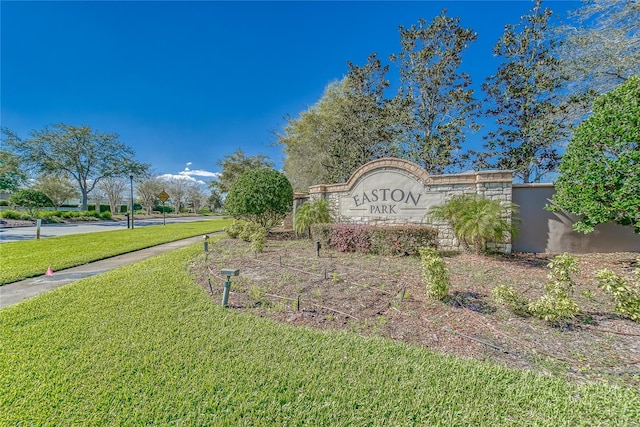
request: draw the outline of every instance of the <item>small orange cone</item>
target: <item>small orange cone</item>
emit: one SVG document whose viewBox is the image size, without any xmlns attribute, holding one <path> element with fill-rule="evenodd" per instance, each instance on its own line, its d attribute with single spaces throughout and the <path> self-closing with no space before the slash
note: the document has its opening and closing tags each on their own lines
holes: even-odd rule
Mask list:
<svg viewBox="0 0 640 427">
<path fill-rule="evenodd" d="M 52 276 L 54 272 L 53 271 L 50 266 L 49 267 L 45 273 L 46 276 Z"/>
</svg>

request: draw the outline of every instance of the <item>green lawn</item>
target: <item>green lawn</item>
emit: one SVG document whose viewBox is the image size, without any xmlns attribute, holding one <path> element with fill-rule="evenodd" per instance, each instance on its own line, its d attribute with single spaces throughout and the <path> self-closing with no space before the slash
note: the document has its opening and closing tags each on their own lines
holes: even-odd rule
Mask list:
<svg viewBox="0 0 640 427">
<path fill-rule="evenodd" d="M 25 241 L 4 243 L 0 244 L 0 285 L 43 274 L 49 266 L 55 271 L 122 254 L 181 239 L 220 231 L 231 223 L 231 220 L 207 220 L 195 222 L 142 227 L 105 232 L 80 234 Z"/>
<path fill-rule="evenodd" d="M 288 326 L 223 308 L 195 283 L 185 267 L 194 262 L 203 262 L 201 245 L 195 245 L 71 284 L 0 311 L 0 418 L 2 425 L 68 425 L 297 426 L 405 426 L 632 426 L 640 424 L 640 395 L 637 391 L 600 384 L 577 384 L 558 379 L 435 354 L 423 348 L 377 338 L 339 332 L 322 332 Z M 219 276 L 212 283 L 221 287 Z"/>
</svg>

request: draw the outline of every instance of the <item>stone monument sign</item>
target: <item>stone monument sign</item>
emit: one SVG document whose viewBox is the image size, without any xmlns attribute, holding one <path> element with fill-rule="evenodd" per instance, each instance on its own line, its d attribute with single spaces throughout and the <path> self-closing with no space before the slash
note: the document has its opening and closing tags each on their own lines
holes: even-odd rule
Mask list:
<svg viewBox="0 0 640 427">
<path fill-rule="evenodd" d="M 510 203 L 513 175 L 511 171 L 496 171 L 443 175 L 431 175 L 418 165 L 405 160 L 394 158 L 385 158 L 372 161 L 359 168 L 345 184 L 318 185 L 309 188 L 309 198 L 313 200 L 323 198 L 328 201 L 332 216 L 338 223 L 376 225 L 413 225 L 420 224 L 431 225 L 438 229 L 438 238 L 442 248 L 454 249 L 459 245 L 448 226 L 444 224 L 430 221 L 427 214 L 431 207 L 444 203 L 456 194 L 477 194 L 481 196 Z"/>
</svg>

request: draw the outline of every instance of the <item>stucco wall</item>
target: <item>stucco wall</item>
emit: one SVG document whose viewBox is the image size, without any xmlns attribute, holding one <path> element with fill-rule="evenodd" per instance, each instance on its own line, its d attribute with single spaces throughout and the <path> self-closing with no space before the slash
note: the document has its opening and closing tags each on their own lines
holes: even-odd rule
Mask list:
<svg viewBox="0 0 640 427">
<path fill-rule="evenodd" d="M 581 253 L 600 252 L 604 253 L 613 252 L 640 252 L 640 235 L 634 233 L 632 228 L 620 226 L 614 223 L 602 224 L 596 227 L 593 233 L 585 234 L 577 232 L 572 229 L 572 225 L 578 218 L 565 212 L 551 212 L 546 210 L 545 206 L 550 203 L 554 190 L 553 184 L 522 184 L 513 186 L 512 201 L 520 206 L 519 216 L 521 220 L 519 227 L 519 234 L 513 241 L 513 250 L 521 252 L 548 253 Z"/>
</svg>

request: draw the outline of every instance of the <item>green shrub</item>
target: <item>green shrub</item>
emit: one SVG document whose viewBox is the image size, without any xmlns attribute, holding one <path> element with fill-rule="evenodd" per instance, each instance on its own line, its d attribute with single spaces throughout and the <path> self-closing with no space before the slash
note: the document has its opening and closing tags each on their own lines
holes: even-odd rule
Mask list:
<svg viewBox="0 0 640 427">
<path fill-rule="evenodd" d="M 294 229 L 297 235 L 300 235 L 307 230 L 308 238 L 312 240 L 312 231 L 311 227 L 313 224 L 324 223 L 328 223 L 332 222 L 329 212 L 329 206 L 326 199 L 321 199 L 314 201 L 305 203 L 296 210 L 293 220 L 294 225 Z"/>
<path fill-rule="evenodd" d="M 100 204 L 99 209 L 100 213 L 107 211 L 110 211 L 110 205 L 106 204 Z M 90 205 L 87 207 L 88 211 L 95 211 L 95 203 L 94 205 Z"/>
<path fill-rule="evenodd" d="M 552 323 L 556 323 L 562 321 L 572 319 L 579 312 L 579 308 L 575 302 L 567 297 L 560 297 L 551 293 L 547 293 L 540 298 L 530 303 L 528 309 L 530 313 L 536 317 Z"/>
<path fill-rule="evenodd" d="M 327 247 L 332 247 L 331 238 L 333 234 L 333 230 L 334 226 L 333 224 L 324 223 L 322 224 L 311 224 L 311 232 L 314 237 L 315 235 L 315 240 L 320 241 L 323 246 L 329 248 Z"/>
<path fill-rule="evenodd" d="M 50 223 L 56 223 L 63 222 L 63 220 L 84 221 L 109 220 L 113 218 L 109 211 L 107 211 L 100 213 L 94 210 L 82 211 L 62 211 L 58 210 L 56 211 L 41 211 L 39 215 L 40 217 Z"/>
<path fill-rule="evenodd" d="M 421 261 L 420 265 L 422 277 L 426 286 L 427 295 L 432 298 L 440 300 L 444 300 L 448 294 L 449 282 L 448 271 L 444 262 L 440 255 L 434 248 L 428 247 L 421 247 L 419 251 Z"/>
<path fill-rule="evenodd" d="M 16 220 L 30 220 L 32 219 L 30 215 L 29 214 L 25 212 L 21 212 L 13 210 L 8 210 L 0 213 L 0 217 L 2 218 Z"/>
<path fill-rule="evenodd" d="M 331 238 L 332 246 L 340 252 L 360 252 L 369 253 L 371 247 L 370 230 L 373 228 L 369 226 L 353 225 L 336 225 L 333 229 L 333 233 Z"/>
<path fill-rule="evenodd" d="M 476 253 L 481 253 L 487 249 L 488 243 L 501 243 L 508 242 L 511 236 L 514 236 L 517 230 L 512 224 L 516 219 L 512 217 L 511 222 L 507 214 L 517 212 L 517 205 L 502 203 L 498 200 L 490 199 L 472 194 L 456 195 L 444 204 L 430 208 L 429 217 L 449 223 L 459 242 L 468 248 L 473 248 Z"/>
<path fill-rule="evenodd" d="M 381 226 L 326 224 L 315 224 L 311 226 L 313 235 L 326 247 L 330 247 L 342 252 L 358 252 L 382 255 L 410 255 L 417 254 L 420 247 L 435 246 L 436 242 L 437 232 L 434 228 L 425 226 Z"/>
<path fill-rule="evenodd" d="M 40 210 L 45 207 L 53 206 L 53 203 L 47 195 L 39 191 L 31 189 L 18 190 L 10 196 L 9 201 L 13 206 L 20 206 L 26 209 L 31 218 L 37 218 Z"/>
<path fill-rule="evenodd" d="M 262 253 L 266 242 L 267 235 L 267 231 L 264 227 L 258 226 L 253 229 L 250 237 L 251 247 L 252 252 Z"/>
<path fill-rule="evenodd" d="M 596 272 L 596 277 L 598 280 L 598 286 L 606 292 L 610 293 L 616 304 L 615 311 L 627 315 L 632 321 L 640 322 L 640 267 L 637 267 L 634 271 L 636 278 L 636 282 L 635 287 L 631 282 L 627 283 L 627 281 L 610 270 L 604 269 Z"/>
<path fill-rule="evenodd" d="M 573 292 L 574 282 L 570 275 L 578 272 L 577 261 L 575 257 L 565 253 L 555 257 L 548 265 L 551 271 L 548 275 L 549 282 L 544 285 L 545 294 L 537 300 L 530 302 L 528 306 L 529 312 L 536 317 L 551 322 L 557 322 L 571 319 L 579 312 L 579 308 L 575 302 L 571 298 Z"/>
<path fill-rule="evenodd" d="M 224 230 L 229 238 L 235 239 L 239 237 L 244 228 L 246 221 L 242 220 L 233 220 L 233 221 L 229 227 L 224 228 Z"/>
<path fill-rule="evenodd" d="M 370 230 L 371 242 L 371 252 L 380 255 L 416 255 L 421 247 L 428 247 L 436 245 L 437 232 L 433 227 L 417 226 L 392 226 L 388 227 L 375 227 Z"/>
<path fill-rule="evenodd" d="M 528 306 L 531 302 L 521 295 L 512 287 L 505 285 L 500 285 L 492 289 L 492 296 L 497 303 L 505 305 L 509 311 L 522 316 L 528 315 L 530 314 Z"/>
<path fill-rule="evenodd" d="M 161 213 L 173 213 L 174 209 L 172 206 L 155 205 L 153 208 L 153 210 Z M 126 212 L 126 208 L 125 211 L 123 212 Z"/>
<path fill-rule="evenodd" d="M 293 188 L 284 174 L 269 168 L 258 168 L 244 172 L 234 181 L 224 202 L 225 209 L 228 214 L 237 219 L 243 219 L 260 225 L 268 230 L 280 221 L 284 219 L 287 213 L 291 211 L 293 200 Z"/>
<path fill-rule="evenodd" d="M 1 199 L 0 202 L 0 206 L 9 206 L 9 204 L 8 200 Z"/>
<path fill-rule="evenodd" d="M 239 235 L 240 239 L 246 242 L 251 242 L 253 237 L 254 233 L 259 232 L 262 226 L 256 223 L 249 221 L 245 221 L 243 228 Z"/>
</svg>

